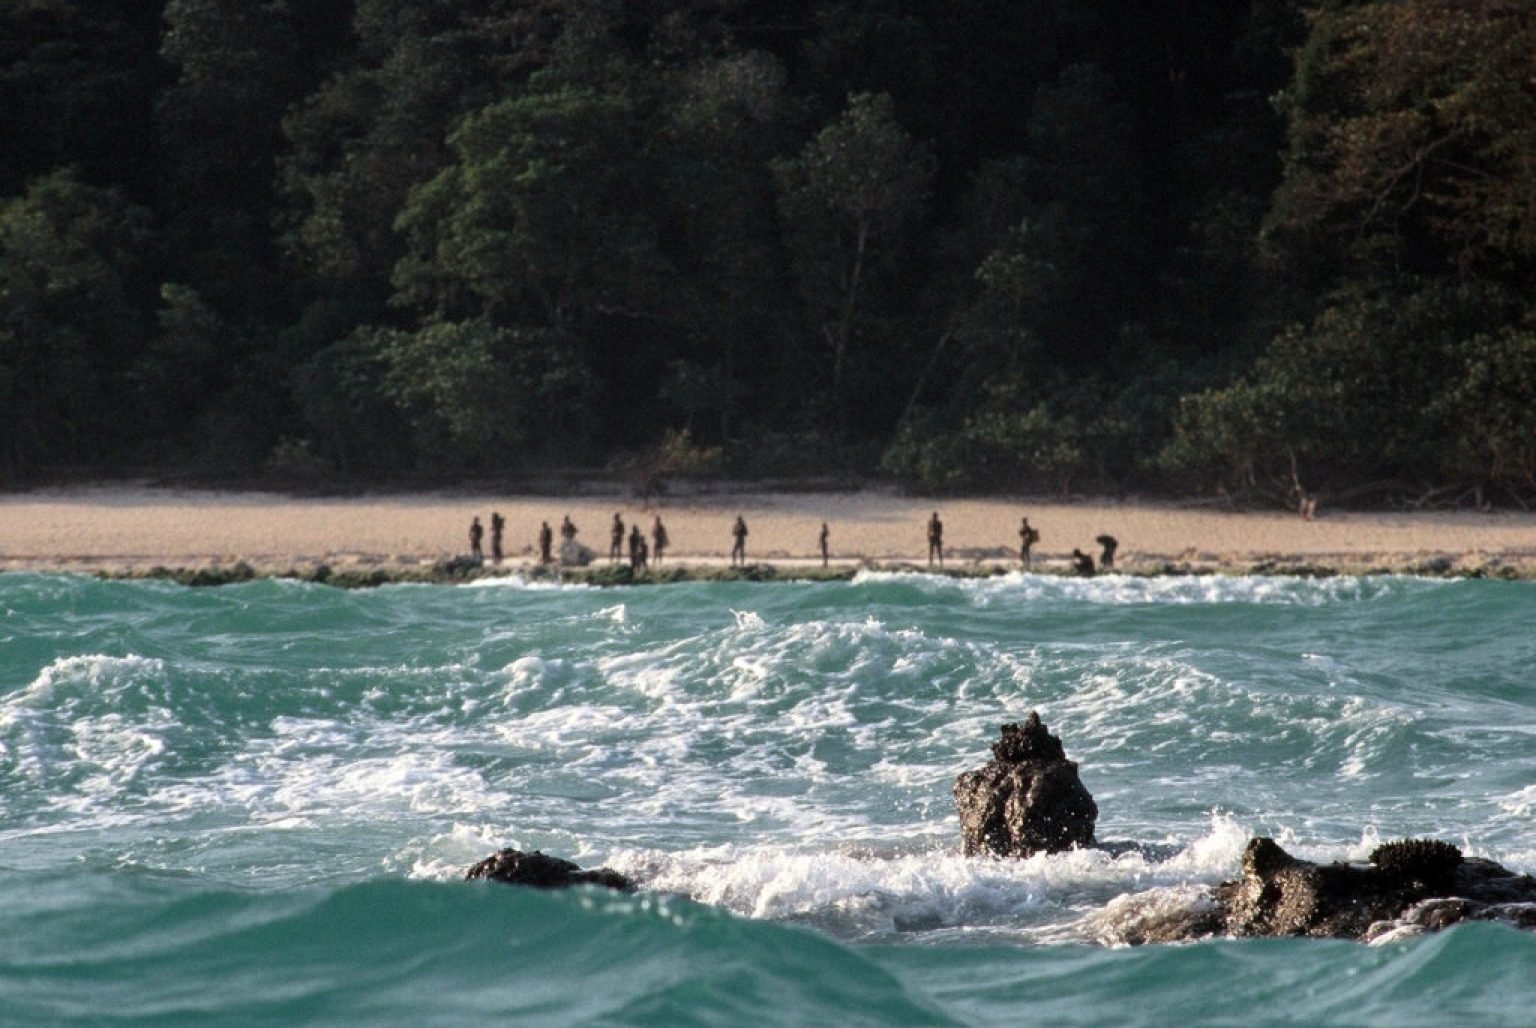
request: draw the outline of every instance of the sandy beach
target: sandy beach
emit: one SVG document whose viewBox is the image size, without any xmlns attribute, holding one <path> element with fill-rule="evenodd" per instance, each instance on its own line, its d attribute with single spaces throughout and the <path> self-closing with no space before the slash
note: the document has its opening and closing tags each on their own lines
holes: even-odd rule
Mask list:
<svg viewBox="0 0 1536 1028">
<path fill-rule="evenodd" d="M 1128 570 L 1154 570 L 1164 565 L 1233 570 L 1291 564 L 1362 570 L 1429 568 L 1445 574 L 1480 570 L 1536 577 L 1536 515 L 1523 513 L 1400 513 L 1323 511 L 1311 522 L 1283 512 L 1239 512 L 1166 503 L 1007 498 L 934 500 L 871 490 L 835 493 L 729 493 L 663 498 L 648 505 L 623 495 L 574 497 L 436 493 L 310 499 L 269 493 L 197 491 L 113 485 L 49 489 L 0 496 L 0 569 L 136 574 L 159 567 L 192 568 L 246 563 L 261 574 L 310 567 L 404 569 L 427 567 L 468 550 L 468 525 L 477 514 L 487 526 L 492 510 L 507 518 L 504 567 L 516 569 L 534 562 L 538 529 L 544 519 L 556 527 L 567 514 L 581 530 L 578 539 L 606 558 L 612 515 L 649 527 L 659 513 L 673 541 L 666 560 L 679 565 L 720 565 L 729 559 L 732 520 L 740 513 L 749 524 L 748 560 L 790 566 L 819 565 L 815 546 L 822 521 L 829 525 L 833 565 L 926 563 L 925 522 L 934 510 L 943 519 L 947 567 L 1017 564 L 1019 518 L 1027 515 L 1043 537 L 1034 550 L 1037 568 L 1061 568 L 1074 547 L 1097 554 L 1094 537 L 1107 532 L 1120 540 L 1119 565 Z"/>
</svg>

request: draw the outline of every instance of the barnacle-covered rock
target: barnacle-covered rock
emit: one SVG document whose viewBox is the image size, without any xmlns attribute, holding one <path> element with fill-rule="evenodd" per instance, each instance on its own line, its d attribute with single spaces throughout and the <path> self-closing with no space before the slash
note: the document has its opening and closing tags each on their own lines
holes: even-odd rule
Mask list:
<svg viewBox="0 0 1536 1028">
<path fill-rule="evenodd" d="M 1050 733 L 1035 711 L 1021 724 L 1003 724 L 1000 739 L 992 745 L 993 759 L 983 767 L 957 776 L 953 790 L 962 829 L 964 852 L 968 855 L 984 853 L 1016 858 L 1094 845 L 1097 805 L 1079 777 L 1076 763 L 1067 759 L 1060 739 Z"/>
</svg>

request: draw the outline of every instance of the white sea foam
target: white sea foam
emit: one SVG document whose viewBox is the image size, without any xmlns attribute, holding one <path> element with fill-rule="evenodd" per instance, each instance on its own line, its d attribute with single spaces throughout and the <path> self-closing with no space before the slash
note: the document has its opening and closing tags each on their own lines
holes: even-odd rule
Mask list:
<svg viewBox="0 0 1536 1028">
<path fill-rule="evenodd" d="M 132 654 L 117 656 L 101 654 L 87 654 L 58 658 L 42 670 L 24 689 L 8 697 L 0 705 L 0 725 L 4 724 L 4 718 L 20 707 L 53 705 L 59 698 L 56 693 L 62 691 L 74 697 L 87 690 L 95 694 L 113 694 L 145 676 L 161 676 L 164 671 L 164 662 L 156 658 L 147 658 Z"/>
<path fill-rule="evenodd" d="M 1446 582 L 1439 579 L 1392 576 L 1361 577 L 1347 576 L 1318 580 L 1292 576 L 1228 575 L 1149 576 L 1109 574 L 1083 578 L 1015 571 L 980 579 L 958 579 L 916 571 L 860 571 L 853 578 L 853 584 L 902 583 L 920 588 L 936 596 L 959 592 L 972 596 L 980 605 L 1058 600 L 1116 605 L 1271 604 L 1318 606 L 1369 600 L 1396 590 L 1429 590 L 1446 587 Z"/>
<path fill-rule="evenodd" d="M 765 630 L 768 626 L 761 615 L 756 612 L 748 610 L 744 611 L 732 609 L 737 628 L 744 632 L 756 632 Z"/>
<path fill-rule="evenodd" d="M 108 803 L 165 749 L 163 732 L 174 725 L 171 716 L 158 706 L 136 720 L 112 710 L 121 695 L 147 680 L 162 681 L 164 662 L 149 657 L 91 654 L 57 658 L 25 687 L 0 701 L 0 735 L 6 755 L 19 774 L 34 782 L 71 783 L 74 795 L 59 802 L 66 808 L 83 809 Z"/>
<path fill-rule="evenodd" d="M 1516 791 L 1499 800 L 1498 805 L 1509 817 L 1527 820 L 1536 808 L 1536 783 Z"/>
<path fill-rule="evenodd" d="M 512 706 L 521 697 L 538 697 L 548 692 L 554 682 L 568 678 L 573 670 L 570 662 L 560 658 L 547 658 L 537 655 L 526 655 L 505 666 L 501 672 L 505 683 L 495 698 L 500 700 L 502 706 Z"/>
<path fill-rule="evenodd" d="M 676 853 L 632 850 L 612 854 L 609 865 L 640 878 L 649 889 L 677 892 L 757 918 L 803 920 L 847 935 L 964 927 L 988 927 L 1027 931 L 1060 919 L 1062 911 L 1077 910 L 1086 918 L 1071 929 L 1077 938 L 1105 935 L 1134 908 L 1139 919 L 1151 917 L 1145 902 L 1121 901 L 1119 907 L 1104 907 L 1117 897 L 1162 892 L 1186 906 L 1208 892 L 1208 886 L 1233 873 L 1248 833 L 1226 816 L 1213 815 L 1209 834 L 1190 842 L 1163 860 L 1135 851 L 1080 850 L 1019 860 L 960 856 L 953 843 L 934 841 L 918 852 L 909 847 L 884 854 L 856 849 L 782 848 L 761 845 L 704 847 Z"/>
<path fill-rule="evenodd" d="M 503 589 L 535 592 L 546 591 L 587 590 L 595 587 L 582 582 L 568 582 L 557 579 L 540 578 L 528 579 L 519 574 L 512 574 L 478 578 L 461 584 L 458 588 L 469 589 Z"/>
</svg>

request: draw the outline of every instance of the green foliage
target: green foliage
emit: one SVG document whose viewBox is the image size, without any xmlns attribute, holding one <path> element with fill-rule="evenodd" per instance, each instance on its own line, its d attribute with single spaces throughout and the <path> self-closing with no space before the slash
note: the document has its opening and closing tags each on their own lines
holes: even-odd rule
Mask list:
<svg viewBox="0 0 1536 1028">
<path fill-rule="evenodd" d="M 382 473 L 414 464 L 409 435 L 399 411 L 385 387 L 387 365 L 372 332 L 357 332 L 322 349 L 294 370 L 292 378 L 293 401 L 309 435 L 302 441 L 310 442 L 315 453 L 343 474 Z"/>
<path fill-rule="evenodd" d="M 1295 81 L 1283 100 L 1291 125 L 1286 181 L 1277 193 L 1272 222 L 1274 236 L 1299 261 L 1331 260 L 1330 269 L 1406 267 L 1423 272 L 1503 277 L 1516 261 L 1528 271 L 1536 252 L 1536 174 L 1529 157 L 1536 145 L 1536 98 L 1528 86 L 1536 65 L 1536 13 L 1527 3 L 1505 0 L 1474 5 L 1436 3 L 1432 0 L 1375 0 L 1363 3 L 1324 6 L 1313 14 L 1311 38 L 1300 54 Z"/>
<path fill-rule="evenodd" d="M 669 371 L 660 385 L 660 398 L 685 412 L 685 428 L 696 428 L 696 415 L 706 410 L 718 416 L 718 437 L 731 440 L 742 407 L 771 408 L 785 392 L 781 381 L 765 381 L 788 354 L 765 344 L 765 338 L 781 335 L 786 312 L 794 310 L 794 301 L 775 273 L 781 262 L 770 160 L 791 139 L 789 119 L 793 106 L 783 65 L 770 54 L 754 51 L 704 59 L 678 71 L 671 95 L 663 98 L 652 143 L 670 238 L 663 246 L 674 273 L 666 282 L 665 311 L 669 322 L 677 326 L 680 356 L 661 362 Z"/>
<path fill-rule="evenodd" d="M 376 474 L 411 468 L 435 475 L 456 471 L 494 472 L 521 464 L 530 438 L 555 447 L 585 419 L 594 392 L 584 370 L 567 362 L 568 347 L 543 330 L 499 328 L 480 320 L 434 323 L 413 331 L 372 326 L 359 329 L 311 357 L 293 375 L 293 395 L 315 453 L 345 475 Z"/>
<path fill-rule="evenodd" d="M 279 441 L 266 461 L 265 467 L 268 473 L 289 481 L 313 486 L 332 481 L 335 473 L 333 465 L 316 451 L 308 440 L 283 437 Z"/>
<path fill-rule="evenodd" d="M 1118 100 L 1109 77 L 1092 65 L 1080 64 L 1067 67 L 1056 80 L 1043 84 L 1037 92 L 1028 127 L 1030 147 L 1026 170 L 1030 202 L 1019 228 L 983 268 L 982 282 L 1024 308 L 1025 321 L 1053 352 L 1056 363 L 1079 368 L 1093 364 L 1110 352 L 1124 325 L 1121 302 L 1104 302 L 1107 296 L 1133 295 L 1142 285 L 1139 249 L 1148 243 L 1141 225 L 1142 188 L 1131 131 L 1131 115 Z"/>
<path fill-rule="evenodd" d="M 1446 413 L 1480 388 L 1464 383 L 1483 380 L 1489 346 L 1462 342 L 1502 304 L 1487 292 L 1420 283 L 1409 293 L 1402 283 L 1382 292 L 1358 290 L 1339 296 L 1311 323 L 1295 326 L 1277 337 L 1241 382 L 1184 398 L 1175 426 L 1175 436 L 1163 454 L 1166 466 L 1227 487 L 1282 499 L 1301 489 L 1329 488 L 1338 494 L 1379 479 L 1400 490 L 1423 484 L 1453 463 Z"/>
<path fill-rule="evenodd" d="M 383 369 L 382 391 L 411 424 L 417 457 L 439 467 L 477 469 L 493 468 L 508 461 L 523 435 L 524 405 L 510 373 L 506 351 L 512 344 L 512 334 L 481 322 L 438 323 L 415 332 L 375 330 L 367 340 L 377 354 Z"/>
<path fill-rule="evenodd" d="M 622 466 L 630 492 L 646 502 L 665 491 L 665 480 L 671 478 L 706 478 L 718 475 L 724 467 L 723 448 L 699 445 L 688 431 L 668 430 L 655 445 L 623 462 Z"/>
<path fill-rule="evenodd" d="M 1225 488 L 1280 500 L 1296 490 L 1531 501 L 1532 313 L 1536 308 L 1536 8 L 1521 0 L 1452 5 L 1428 0 L 1190 5 L 816 0 L 780 6 L 708 0 L 361 0 L 341 5 L 269 0 L 28 0 L 0 11 L 0 289 L 0 464 L 6 472 L 167 452 L 233 473 L 273 466 L 362 479 L 406 469 L 454 474 L 525 462 L 607 461 L 614 453 L 723 453 L 737 474 L 867 473 L 877 462 L 915 489 Z"/>
<path fill-rule="evenodd" d="M 779 185 L 779 211 L 785 225 L 794 274 L 814 326 L 830 351 L 830 382 L 835 394 L 842 388 L 856 339 L 867 332 L 872 295 L 890 275 L 903 250 L 903 230 L 919 215 L 934 165 L 928 148 L 911 137 L 898 123 L 891 99 L 883 94 L 853 94 L 843 112 L 815 136 L 794 159 L 782 159 L 773 164 Z"/>
<path fill-rule="evenodd" d="M 113 378 L 127 371 L 134 342 L 140 337 L 135 280 L 148 229 L 148 212 L 126 203 L 117 193 L 84 185 L 72 171 L 61 171 L 34 181 L 24 196 L 0 204 L 0 425 L 0 475 L 15 476 L 50 461 L 75 462 L 97 459 L 112 451 L 124 433 L 107 430 L 125 413 L 111 392 Z"/>
<path fill-rule="evenodd" d="M 1536 382 L 1536 329 L 1529 324 L 1505 329 L 1494 335 L 1477 335 L 1456 347 L 1448 364 L 1451 380 L 1432 406 L 1433 418 L 1447 427 L 1440 473 L 1451 480 L 1471 475 L 1481 500 L 1497 489 L 1517 499 L 1536 491 Z"/>
<path fill-rule="evenodd" d="M 986 408 L 967 418 L 957 431 L 939 431 L 930 423 L 914 422 L 904 429 L 882 459 L 882 467 L 910 488 L 934 493 L 1036 491 L 1068 494 L 1088 470 L 1083 431 L 1074 418 L 1055 416 L 1042 405 L 1018 412 Z"/>
<path fill-rule="evenodd" d="M 643 312 L 652 305 L 664 267 L 656 245 L 657 229 L 634 173 L 633 154 L 642 148 L 643 132 L 635 107 L 625 96 L 572 87 L 496 103 L 469 116 L 449 139 L 458 161 L 412 195 L 396 224 L 409 246 L 394 275 L 398 301 L 451 317 L 489 315 L 495 318 L 543 323 L 555 329 L 579 328 L 588 316 L 609 309 Z"/>
<path fill-rule="evenodd" d="M 157 132 L 166 157 L 161 184 L 173 278 L 192 286 L 234 320 L 249 320 L 258 309 L 270 309 L 279 295 L 272 277 L 268 236 L 273 198 L 273 174 L 282 110 L 298 95 L 303 77 L 286 3 L 233 0 L 166 0 L 161 55 L 176 72 L 176 80 L 160 94 L 155 113 Z"/>
<path fill-rule="evenodd" d="M 702 411 L 728 409 L 736 400 L 736 389 L 723 365 L 700 366 L 687 361 L 679 360 L 671 363 L 668 376 L 660 390 L 661 398 L 686 412 L 688 422 L 682 430 L 685 435 L 690 432 L 696 415 Z"/>
<path fill-rule="evenodd" d="M 0 6 L 0 130 L 0 196 L 18 195 L 30 180 L 64 166 L 77 166 L 85 180 L 97 185 L 116 184 L 128 196 L 141 198 L 149 193 L 153 177 L 145 138 L 150 134 L 151 112 L 160 69 L 155 51 L 160 22 L 158 5 L 74 0 L 15 0 Z"/>
<path fill-rule="evenodd" d="M 133 381 L 136 398 L 148 425 L 160 432 L 173 433 L 188 426 L 202 410 L 220 377 L 218 369 L 221 354 L 228 351 L 228 328 L 218 314 L 195 290 L 182 284 L 166 283 L 160 288 L 161 307 L 156 314 L 159 332 L 150 340 L 143 355 L 135 363 Z"/>
<path fill-rule="evenodd" d="M 428 181 L 451 161 L 446 139 L 459 119 L 495 93 L 504 76 L 496 65 L 505 48 L 491 31 L 474 32 L 472 19 L 496 17 L 509 4 L 448 0 L 427 5 L 396 0 L 358 0 L 352 20 L 361 53 L 286 112 L 281 125 L 290 148 L 279 156 L 279 179 L 283 195 L 282 242 L 289 257 L 313 279 L 313 288 L 326 298 L 345 297 L 373 306 L 372 315 L 381 316 L 390 291 L 390 273 L 404 251 L 393 225 L 411 189 Z"/>
</svg>

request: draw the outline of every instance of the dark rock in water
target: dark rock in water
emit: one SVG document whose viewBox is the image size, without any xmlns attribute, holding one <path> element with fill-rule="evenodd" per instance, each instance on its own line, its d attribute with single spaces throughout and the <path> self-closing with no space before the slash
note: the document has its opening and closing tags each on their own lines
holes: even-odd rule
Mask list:
<svg viewBox="0 0 1536 1028">
<path fill-rule="evenodd" d="M 1536 878 L 1511 872 L 1490 860 L 1463 858 L 1457 847 L 1435 840 L 1406 840 L 1383 845 L 1372 853 L 1369 864 L 1337 863 L 1321 865 L 1293 858 L 1270 838 L 1251 839 L 1243 857 L 1243 879 L 1218 885 L 1215 897 L 1224 910 L 1225 931 L 1238 936 L 1303 936 L 1369 940 L 1402 925 L 1430 931 L 1467 919 L 1499 919 L 1526 927 L 1536 922 Z"/>
<path fill-rule="evenodd" d="M 608 868 L 583 870 L 575 863 L 537 851 L 531 853 L 505 847 L 470 867 L 465 874 L 465 880 L 481 879 L 545 889 L 561 888 L 590 884 L 626 892 L 634 891 L 636 886 L 629 878 Z"/>
<path fill-rule="evenodd" d="M 1387 843 L 1378 847 L 1369 856 L 1370 863 L 1383 874 L 1432 895 L 1447 895 L 1455 886 L 1455 875 L 1463 860 L 1460 850 L 1455 846 L 1440 840 L 1426 839 L 1409 839 Z"/>
<path fill-rule="evenodd" d="M 994 758 L 983 767 L 957 776 L 953 789 L 967 855 L 986 853 L 1011 857 L 1027 857 L 1040 852 L 1049 853 L 1094 845 L 1094 830 L 1098 811 L 1094 800 L 1079 779 L 1076 763 L 1066 759 L 1061 739 L 1049 733 L 1036 712 L 1031 712 L 1025 723 L 1002 725 L 1000 738 L 992 747 Z"/>
</svg>

